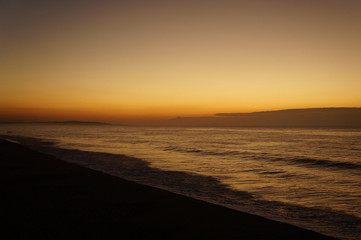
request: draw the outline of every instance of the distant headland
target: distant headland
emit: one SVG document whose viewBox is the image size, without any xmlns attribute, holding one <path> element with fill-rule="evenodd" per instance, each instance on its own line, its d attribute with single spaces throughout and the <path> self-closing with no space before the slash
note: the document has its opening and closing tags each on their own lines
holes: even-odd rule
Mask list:
<svg viewBox="0 0 361 240">
<path fill-rule="evenodd" d="M 223 127 L 286 127 L 309 128 L 361 128 L 361 108 L 308 108 L 306 109 L 290 109 L 274 111 L 267 111 L 247 113 L 218 113 L 213 116 L 205 117 L 179 117 L 168 120 L 168 125 L 179 126 L 201 126 L 216 127 L 214 126 Z"/>
</svg>

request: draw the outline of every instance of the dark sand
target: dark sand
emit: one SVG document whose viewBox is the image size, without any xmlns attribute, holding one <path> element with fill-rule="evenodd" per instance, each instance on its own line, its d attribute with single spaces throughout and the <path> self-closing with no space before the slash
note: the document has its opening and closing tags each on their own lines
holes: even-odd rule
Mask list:
<svg viewBox="0 0 361 240">
<path fill-rule="evenodd" d="M 155 188 L 142 185 L 59 160 L 54 157 L 37 152 L 21 145 L 0 139 L 0 199 L 1 225 L 2 231 L 0 235 L 1 239 L 279 239 L 335 239 L 287 224 L 270 220 L 179 195 Z"/>
</svg>

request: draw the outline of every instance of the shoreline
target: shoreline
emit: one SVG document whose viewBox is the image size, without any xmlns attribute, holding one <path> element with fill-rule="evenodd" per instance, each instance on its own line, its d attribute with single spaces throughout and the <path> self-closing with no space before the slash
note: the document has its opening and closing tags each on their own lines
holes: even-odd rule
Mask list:
<svg viewBox="0 0 361 240">
<path fill-rule="evenodd" d="M 337 239 L 326 236 L 288 224 L 275 221 L 180 195 L 156 188 L 143 185 L 136 183 L 60 160 L 52 156 L 37 152 L 19 144 L 0 139 L 0 165 L 2 180 L 0 190 L 3 197 L 1 206 L 3 215 L 5 230 L 5 238 L 20 239 L 33 237 L 40 239 L 67 239 L 78 238 L 96 239 L 100 238 L 111 239 L 115 238 L 136 239 Z"/>
</svg>

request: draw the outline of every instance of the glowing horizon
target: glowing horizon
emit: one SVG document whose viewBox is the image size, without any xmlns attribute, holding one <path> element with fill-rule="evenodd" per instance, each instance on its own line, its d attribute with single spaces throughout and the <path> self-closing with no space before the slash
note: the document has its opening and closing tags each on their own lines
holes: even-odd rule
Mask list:
<svg viewBox="0 0 361 240">
<path fill-rule="evenodd" d="M 3 21 L 0 27 L 0 63 L 0 119 L 69 119 L 115 121 L 134 119 L 164 119 L 179 116 L 205 116 L 220 112 L 248 112 L 298 108 L 333 107 L 361 107 L 361 28 L 360 1 L 306 1 L 167 1 L 85 1 L 79 0 L 68 3 L 61 1 L 31 3 L 24 1 L 6 1 L 1 11 Z"/>
</svg>

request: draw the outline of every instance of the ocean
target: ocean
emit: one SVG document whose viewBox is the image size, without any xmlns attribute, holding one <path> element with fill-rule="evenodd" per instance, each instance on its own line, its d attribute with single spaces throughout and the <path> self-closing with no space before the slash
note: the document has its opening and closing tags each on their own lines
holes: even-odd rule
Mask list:
<svg viewBox="0 0 361 240">
<path fill-rule="evenodd" d="M 288 223 L 328 235 L 344 239 L 361 239 L 361 129 L 304 129 L 256 128 L 186 128 L 164 127 L 135 127 L 111 125 L 15 124 L 0 124 L 0 137 L 20 142 L 42 152 L 53 154 L 59 158 L 113 175 L 144 184 L 157 187 L 231 208 Z"/>
</svg>

